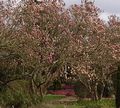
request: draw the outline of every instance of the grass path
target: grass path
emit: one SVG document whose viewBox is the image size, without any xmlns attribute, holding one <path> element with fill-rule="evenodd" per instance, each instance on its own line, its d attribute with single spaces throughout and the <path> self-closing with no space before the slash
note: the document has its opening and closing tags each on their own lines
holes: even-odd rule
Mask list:
<svg viewBox="0 0 120 108">
<path fill-rule="evenodd" d="M 82 100 L 78 102 L 77 103 L 77 99 L 78 98 L 74 97 L 69 96 L 69 97 L 54 95 L 47 95 L 44 99 L 44 101 L 39 105 L 35 107 L 30 107 L 33 108 L 115 108 L 114 105 L 114 100 L 112 99 L 104 99 L 100 101 L 96 101 L 98 102 L 94 101 L 86 100 Z"/>
</svg>

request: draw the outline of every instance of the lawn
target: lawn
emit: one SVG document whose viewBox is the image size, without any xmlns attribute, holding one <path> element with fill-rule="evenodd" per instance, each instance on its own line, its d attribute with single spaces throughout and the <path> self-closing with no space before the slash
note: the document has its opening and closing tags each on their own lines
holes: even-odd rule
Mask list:
<svg viewBox="0 0 120 108">
<path fill-rule="evenodd" d="M 45 95 L 43 102 L 39 105 L 36 107 L 31 107 L 34 108 L 115 108 L 115 104 L 114 99 L 102 99 L 102 100 L 95 102 L 97 101 L 83 100 L 72 103 L 59 103 L 58 101 L 65 98 L 66 100 L 66 97 L 65 96 L 57 95 L 47 95 L 46 97 Z"/>
<path fill-rule="evenodd" d="M 65 96 L 63 95 L 55 95 L 49 94 L 45 96 L 44 97 L 43 102 L 46 102 L 59 100 L 63 98 L 65 98 Z"/>
<path fill-rule="evenodd" d="M 102 100 L 95 102 L 97 101 L 83 100 L 78 102 L 78 105 L 83 107 L 84 108 L 115 108 L 115 103 L 113 99 L 102 99 Z"/>
</svg>

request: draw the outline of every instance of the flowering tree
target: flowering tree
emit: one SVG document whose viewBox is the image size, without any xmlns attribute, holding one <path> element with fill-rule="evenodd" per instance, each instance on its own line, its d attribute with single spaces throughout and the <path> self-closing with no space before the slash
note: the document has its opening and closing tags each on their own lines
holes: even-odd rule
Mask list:
<svg viewBox="0 0 120 108">
<path fill-rule="evenodd" d="M 114 73 L 111 68 L 114 68 L 114 64 L 120 60 L 120 56 L 119 31 L 120 25 L 119 18 L 111 15 L 107 24 L 99 18 L 100 9 L 95 6 L 93 2 L 87 0 L 83 0 L 80 5 L 74 5 L 67 9 L 64 7 L 65 3 L 61 0 L 48 0 L 44 1 L 28 0 L 23 0 L 16 7 L 12 7 L 12 2 L 9 2 L 6 6 L 2 1 L 0 4 L 0 67 L 0 87 L 10 87 L 10 82 L 19 80 L 23 80 L 29 82 L 28 86 L 31 94 L 34 93 L 41 96 L 46 92 L 47 87 L 65 71 L 63 67 L 67 67 L 70 71 L 74 71 L 75 77 L 82 82 L 85 87 L 89 90 L 92 99 L 96 100 L 102 97 L 104 89 L 106 82 L 110 81 L 110 76 Z M 97 89 L 100 87 L 100 90 Z"/>
<path fill-rule="evenodd" d="M 120 79 L 119 81 L 120 75 L 120 62 L 119 64 L 120 58 L 120 41 L 119 43 L 120 39 L 120 21 L 119 17 L 115 16 L 114 17 L 113 15 L 109 17 L 108 25 L 108 29 L 107 33 L 109 37 L 109 49 L 110 47 L 112 54 L 113 59 L 114 57 L 114 62 L 112 62 L 116 65 L 113 65 L 114 69 L 113 73 L 111 74 L 114 78 L 113 82 L 114 82 L 115 91 L 116 93 L 115 92 L 116 100 L 116 108 L 119 108 L 120 106 L 119 97 L 120 99 L 120 87 L 119 89 L 120 85 Z"/>
<path fill-rule="evenodd" d="M 42 97 L 42 91 L 46 91 L 45 90 L 54 79 L 55 78 L 57 78 L 59 74 L 60 68 L 66 59 L 67 55 L 67 50 L 69 42 L 69 36 L 70 32 L 68 28 L 69 27 L 69 23 L 70 17 L 67 11 L 63 7 L 64 5 L 62 1 L 56 1 L 52 0 L 43 2 L 36 4 L 36 2 L 29 0 L 31 1 L 25 1 L 21 2 L 21 4 L 15 8 L 14 7 L 14 11 L 10 11 L 10 15 L 7 11 L 6 15 L 8 15 L 8 17 L 9 21 L 7 22 L 5 26 L 6 26 L 5 30 L 9 30 L 10 32 L 3 31 L 6 33 L 5 35 L 0 35 L 5 37 L 7 35 L 8 35 L 8 40 L 6 37 L 4 41 L 10 41 L 7 45 L 11 47 L 10 52 L 17 55 L 19 60 L 18 61 L 13 59 L 16 62 L 13 64 L 18 65 L 16 66 L 13 65 L 13 67 L 18 67 L 19 64 L 21 66 L 20 70 L 21 70 L 20 74 L 20 78 L 16 78 L 13 80 L 20 80 L 18 79 L 24 80 L 29 79 L 31 83 L 32 88 L 31 88 L 33 92 L 41 95 Z M 7 24 L 11 24 L 9 28 Z M 10 64 L 12 64 L 12 62 L 10 59 Z M 5 51 L 2 48 L 1 51 Z M 5 62 L 3 59 L 3 63 L 5 64 Z M 7 33 L 10 33 L 9 36 Z M 8 49 L 8 47 L 5 48 Z"/>
<path fill-rule="evenodd" d="M 108 26 L 106 23 L 99 18 L 100 9 L 95 6 L 94 3 L 86 0 L 84 1 L 82 1 L 81 5 L 73 5 L 70 10 L 71 15 L 72 19 L 71 23 L 72 25 L 70 29 L 72 32 L 73 33 L 70 41 L 71 43 L 70 50 L 71 48 L 71 56 L 73 67 L 81 81 L 88 89 L 93 99 L 97 100 L 99 96 L 99 100 L 102 96 L 105 85 L 110 79 L 108 76 L 111 74 L 110 69 L 111 66 L 115 60 L 111 51 L 110 44 L 110 38 L 108 34 Z M 98 93 L 99 85 L 100 87 L 99 95 Z M 110 32 L 109 34 L 112 35 Z"/>
</svg>

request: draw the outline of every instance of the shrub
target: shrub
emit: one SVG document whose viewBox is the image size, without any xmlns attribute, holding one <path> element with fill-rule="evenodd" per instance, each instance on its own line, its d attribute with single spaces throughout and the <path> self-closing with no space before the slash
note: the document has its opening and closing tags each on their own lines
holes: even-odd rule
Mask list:
<svg viewBox="0 0 120 108">
<path fill-rule="evenodd" d="M 74 88 L 75 94 L 80 98 L 78 99 L 82 98 L 86 98 L 88 94 L 88 91 L 84 84 L 83 84 L 79 81 L 78 80 L 75 84 Z"/>
<path fill-rule="evenodd" d="M 16 81 L 18 82 L 14 82 L 10 84 L 9 83 L 9 87 L 7 87 L 3 90 L 4 89 L 1 89 L 0 94 L 0 105 L 2 105 L 8 107 L 8 108 L 14 106 L 14 108 L 29 108 L 27 107 L 33 105 L 31 104 L 36 104 L 40 102 L 41 102 L 41 98 L 35 94 L 31 94 L 29 91 L 27 86 L 28 82 L 22 81 Z"/>
<path fill-rule="evenodd" d="M 19 92 L 8 90 L 7 91 L 0 93 L 0 103 L 5 106 L 7 107 L 11 107 L 14 106 L 16 108 L 27 108 L 29 104 L 30 105 L 31 104 L 31 100 L 29 95 L 18 91 Z"/>
</svg>

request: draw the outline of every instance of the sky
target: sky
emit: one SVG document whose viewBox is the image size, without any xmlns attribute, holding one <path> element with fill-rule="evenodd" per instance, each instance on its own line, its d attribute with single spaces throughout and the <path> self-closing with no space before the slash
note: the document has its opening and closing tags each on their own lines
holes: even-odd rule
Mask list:
<svg viewBox="0 0 120 108">
<path fill-rule="evenodd" d="M 120 0 L 93 0 L 95 1 L 95 5 L 101 9 L 102 11 L 101 16 L 99 16 L 105 20 L 107 20 L 109 15 L 114 14 L 120 17 Z M 73 4 L 80 4 L 81 0 L 64 0 L 67 6 L 69 6 Z"/>
</svg>

